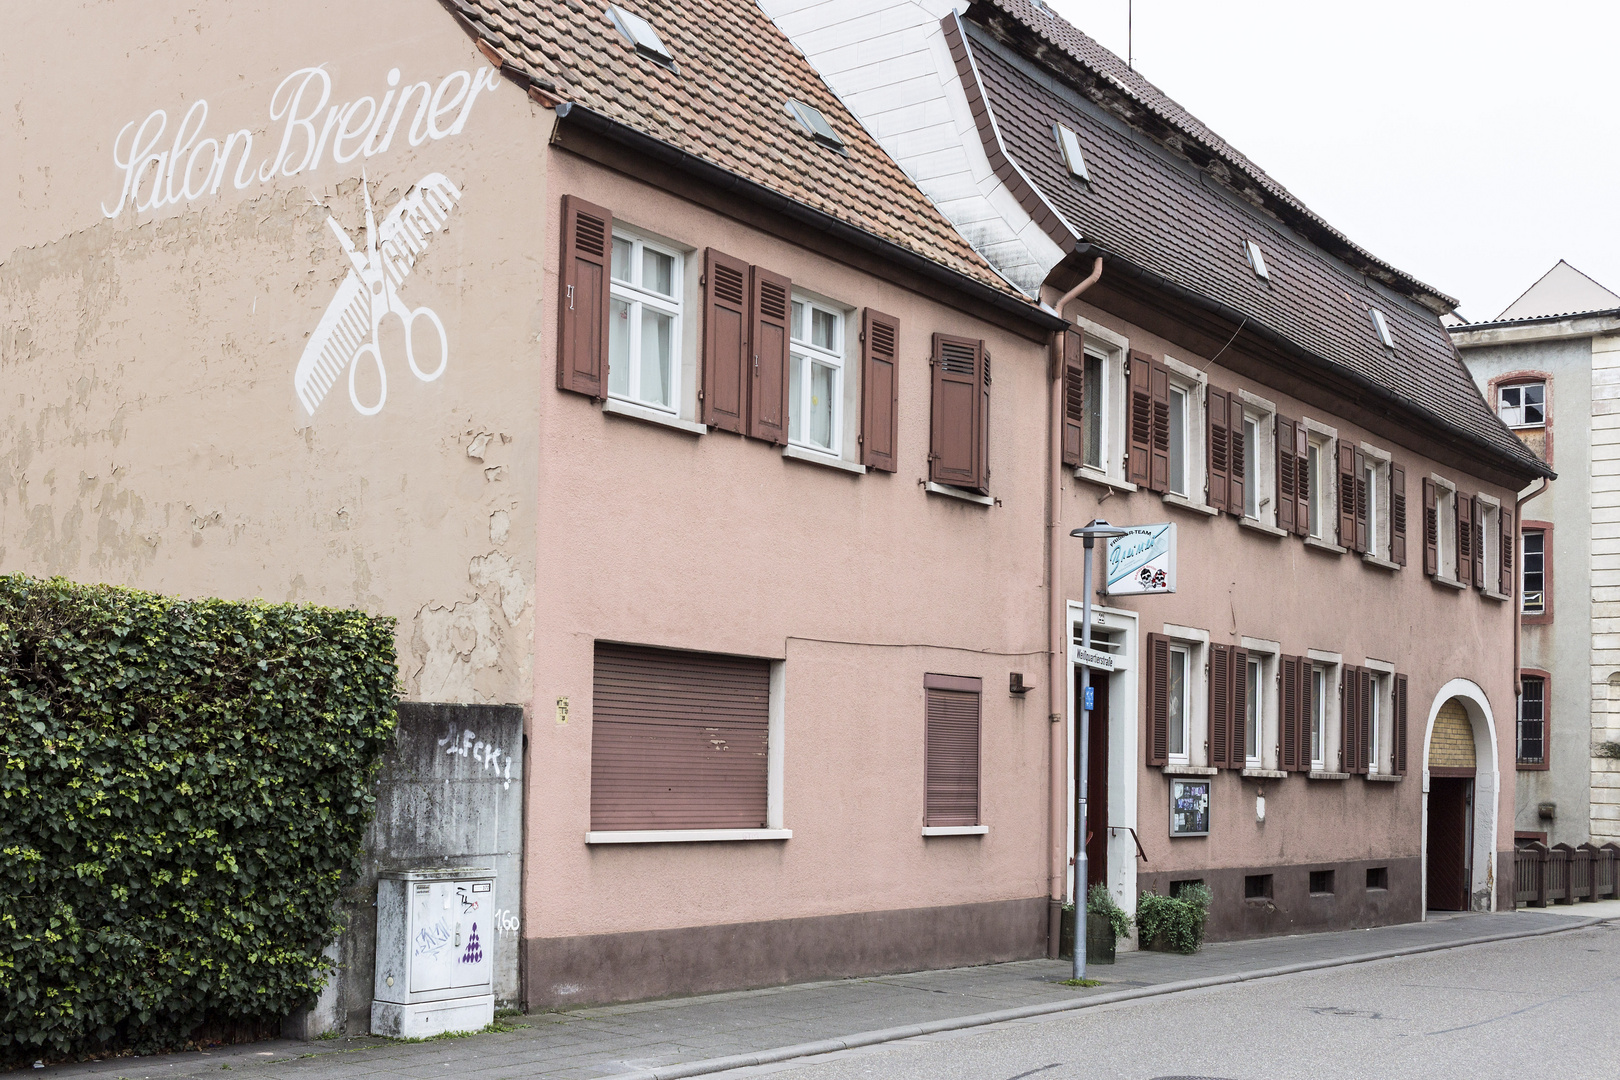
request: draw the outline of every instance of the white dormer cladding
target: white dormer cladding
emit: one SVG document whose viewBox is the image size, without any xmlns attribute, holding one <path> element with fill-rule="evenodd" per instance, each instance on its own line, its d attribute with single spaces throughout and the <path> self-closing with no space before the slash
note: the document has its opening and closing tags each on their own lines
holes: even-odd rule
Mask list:
<svg viewBox="0 0 1620 1080">
<path fill-rule="evenodd" d="M 1064 258 L 1064 251 L 1035 221 L 991 166 L 940 23 L 943 17 L 966 6 L 942 0 L 758 0 L 762 9 L 794 43 L 858 120 L 974 248 L 1003 276 L 1030 296 L 1036 296 L 1049 271 Z"/>
</svg>

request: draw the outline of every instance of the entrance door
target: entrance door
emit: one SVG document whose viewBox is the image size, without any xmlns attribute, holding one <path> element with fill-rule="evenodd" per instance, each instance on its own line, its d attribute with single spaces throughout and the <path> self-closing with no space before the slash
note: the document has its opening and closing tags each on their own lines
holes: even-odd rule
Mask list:
<svg viewBox="0 0 1620 1080">
<path fill-rule="evenodd" d="M 1089 727 L 1089 748 L 1087 805 L 1088 835 L 1085 848 L 1088 864 L 1088 878 L 1091 883 L 1108 880 L 1108 750 L 1109 718 L 1108 691 L 1109 677 L 1105 674 L 1093 673 L 1094 706 Z M 1081 701 L 1080 671 L 1076 669 L 1074 674 L 1077 709 Z"/>
<path fill-rule="evenodd" d="M 1474 780 L 1470 777 L 1431 776 L 1428 800 L 1427 855 L 1427 908 L 1439 911 L 1463 911 L 1469 909 L 1472 800 Z"/>
</svg>

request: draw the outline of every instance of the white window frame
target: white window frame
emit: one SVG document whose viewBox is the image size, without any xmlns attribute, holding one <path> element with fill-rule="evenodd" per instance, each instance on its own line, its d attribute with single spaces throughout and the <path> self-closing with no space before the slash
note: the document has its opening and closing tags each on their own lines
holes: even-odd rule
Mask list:
<svg viewBox="0 0 1620 1080">
<path fill-rule="evenodd" d="M 831 447 L 824 447 L 803 437 L 804 425 L 798 438 L 791 435 L 794 418 L 790 413 L 788 420 L 789 436 L 788 445 L 813 453 L 841 459 L 847 441 L 845 429 L 850 366 L 847 362 L 849 329 L 851 312 L 850 308 L 795 289 L 790 300 L 793 305 L 805 305 L 807 331 L 816 309 L 833 316 L 837 321 L 834 338 L 837 343 L 836 351 L 827 349 L 795 336 L 794 315 L 790 306 L 790 362 L 786 376 L 791 380 L 793 359 L 801 362 L 801 401 L 808 401 L 813 383 L 812 362 L 820 363 L 835 370 L 836 383 L 832 394 Z"/>
<path fill-rule="evenodd" d="M 1456 499 L 1457 491 L 1453 483 L 1436 475 L 1431 475 L 1436 491 L 1435 503 L 1437 519 L 1437 577 L 1452 584 L 1458 584 Z"/>
<path fill-rule="evenodd" d="M 1337 510 L 1337 454 L 1338 434 L 1336 429 L 1312 420 L 1307 419 L 1300 422 L 1307 428 L 1307 472 L 1313 451 L 1319 455 L 1320 478 L 1310 484 L 1308 511 L 1316 518 L 1316 527 L 1307 529 L 1308 537 L 1324 545 L 1339 546 L 1336 532 Z"/>
<path fill-rule="evenodd" d="M 1168 490 L 1163 499 L 1207 510 L 1207 437 L 1207 376 L 1203 371 L 1167 355 L 1162 360 L 1169 373 L 1170 392 L 1180 392 L 1185 396 L 1184 425 L 1184 481 L 1186 493 Z"/>
<path fill-rule="evenodd" d="M 1248 652 L 1251 663 L 1258 662 L 1260 667 L 1260 729 L 1258 742 L 1245 748 L 1245 769 L 1275 769 L 1279 768 L 1277 744 L 1280 730 L 1280 642 L 1248 637 L 1241 637 L 1240 644 Z"/>
<path fill-rule="evenodd" d="M 1194 670 L 1193 658 L 1196 654 L 1193 646 L 1183 643 L 1172 642 L 1169 646 L 1170 663 L 1173 667 L 1179 659 L 1184 666 L 1180 726 L 1182 749 L 1180 753 L 1170 750 L 1166 759 L 1173 764 L 1192 764 L 1192 726 Z M 1169 717 L 1168 722 L 1171 726 L 1168 744 L 1173 745 L 1176 721 L 1175 717 Z M 1167 686 L 1171 680 L 1167 674 Z"/>
<path fill-rule="evenodd" d="M 1535 429 L 1544 428 L 1547 423 L 1547 379 L 1534 379 L 1530 380 L 1507 382 L 1497 386 L 1497 411 L 1504 424 L 1513 429 Z M 1541 388 L 1541 402 L 1542 418 L 1539 422 L 1527 423 L 1524 419 L 1523 389 L 1532 386 Z M 1520 391 L 1519 398 L 1521 403 L 1516 406 L 1508 406 L 1504 400 L 1508 391 Z"/>
<path fill-rule="evenodd" d="M 1368 658 L 1363 665 L 1371 674 L 1372 701 L 1374 706 L 1370 737 L 1368 775 L 1385 775 L 1394 773 L 1394 699 L 1395 665 L 1389 662 Z"/>
<path fill-rule="evenodd" d="M 628 323 L 628 355 L 630 362 L 626 394 L 612 392 L 611 356 L 609 356 L 608 395 L 611 399 L 627 402 L 633 406 L 680 417 L 685 396 L 685 384 L 683 364 L 686 252 L 669 242 L 655 239 L 633 229 L 621 227 L 616 221 L 612 239 L 629 241 L 632 245 L 630 260 L 632 280 L 627 283 L 612 277 L 610 245 L 609 276 L 611 298 L 630 304 Z M 640 310 L 645 306 L 672 316 L 671 343 L 670 403 L 665 404 L 646 400 L 638 394 L 640 379 L 639 351 L 641 331 Z M 642 251 L 647 248 L 672 257 L 672 295 L 662 295 L 639 285 L 643 268 Z"/>
<path fill-rule="evenodd" d="M 1257 513 L 1249 515 L 1245 506 L 1244 520 L 1275 529 L 1277 517 L 1276 494 L 1276 407 L 1272 401 L 1239 389 L 1235 395 L 1241 403 L 1245 420 L 1254 420 L 1257 438 L 1253 441 L 1256 474 L 1253 478 L 1245 477 L 1245 501 L 1253 497 Z M 1245 449 L 1249 449 L 1249 441 L 1245 432 Z"/>
<path fill-rule="evenodd" d="M 1073 470 L 1076 478 L 1132 492 L 1137 488 L 1125 479 L 1127 389 L 1124 367 L 1129 350 L 1129 338 L 1098 324 L 1077 316 L 1073 321 L 1082 332 L 1085 355 L 1103 359 L 1103 396 L 1100 427 L 1101 465 L 1081 464 Z"/>
<path fill-rule="evenodd" d="M 1365 459 L 1368 472 L 1372 474 L 1369 484 L 1368 515 L 1368 550 L 1364 557 L 1370 560 L 1385 563 L 1390 562 L 1391 544 L 1391 478 L 1392 458 L 1389 452 L 1364 442 L 1359 445 Z"/>
<path fill-rule="evenodd" d="M 1208 763 L 1208 720 L 1207 716 L 1209 635 L 1207 630 L 1166 624 L 1163 630 L 1172 653 L 1179 651 L 1186 653 L 1188 669 L 1184 687 L 1184 721 L 1185 728 L 1184 753 L 1167 755 L 1167 768 L 1173 771 L 1177 767 L 1205 767 Z"/>
<path fill-rule="evenodd" d="M 1501 577 L 1502 522 L 1501 503 L 1495 497 L 1482 493 L 1475 495 L 1475 501 L 1481 510 L 1484 581 L 1474 583 L 1492 598 L 1506 598 L 1500 591 Z"/>
<path fill-rule="evenodd" d="M 1313 754 L 1311 758 L 1311 772 L 1339 773 L 1347 771 L 1340 760 L 1340 682 L 1343 670 L 1342 654 L 1311 649 L 1306 652 L 1312 671 L 1312 730 L 1320 718 L 1322 729 L 1319 740 L 1320 758 Z M 1323 672 L 1324 693 L 1319 700 L 1314 679 L 1317 671 Z"/>
</svg>

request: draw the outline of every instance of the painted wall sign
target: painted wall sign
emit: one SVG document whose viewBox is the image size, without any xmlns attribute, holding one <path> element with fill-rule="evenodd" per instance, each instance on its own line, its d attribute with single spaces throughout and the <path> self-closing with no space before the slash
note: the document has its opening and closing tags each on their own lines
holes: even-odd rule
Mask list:
<svg viewBox="0 0 1620 1080">
<path fill-rule="evenodd" d="M 380 226 L 375 223 L 369 193 L 366 189 L 366 247 L 362 253 L 333 216 L 326 220 L 352 265 L 307 343 L 294 374 L 295 391 L 307 412 L 312 416 L 332 385 L 347 370 L 350 402 L 361 415 L 374 415 L 383 409 L 387 395 L 387 375 L 379 345 L 379 326 L 387 315 L 397 315 L 404 324 L 406 362 L 417 379 L 428 383 L 443 375 L 450 351 L 444 326 L 435 312 L 426 306 L 412 308 L 399 297 L 398 289 L 433 235 L 442 229 L 462 194 L 443 174 L 431 173 L 414 185 L 389 212 Z M 425 372 L 414 350 L 418 320 L 425 320 L 436 334 L 437 364 Z M 375 403 L 361 402 L 355 378 L 364 357 L 375 365 L 379 387 Z"/>
<path fill-rule="evenodd" d="M 1172 593 L 1176 591 L 1176 529 L 1174 523 L 1131 526 L 1126 536 L 1111 538 L 1108 543 L 1105 592 L 1109 595 Z"/>
<path fill-rule="evenodd" d="M 1170 789 L 1170 836 L 1200 836 L 1209 834 L 1210 781 L 1206 780 L 1190 780 L 1172 779 Z"/>
<path fill-rule="evenodd" d="M 424 80 L 400 87 L 400 68 L 389 70 L 381 100 L 368 94 L 330 106 L 332 79 L 322 66 L 302 68 L 285 77 L 272 94 L 269 106 L 271 126 L 265 143 L 275 150 L 255 162 L 254 135 L 248 128 L 201 138 L 210 111 L 206 99 L 197 99 L 180 120 L 171 142 L 165 139 L 169 114 L 157 108 L 139 122 L 128 121 L 114 138 L 113 165 L 121 175 L 121 190 L 113 204 L 100 204 L 105 218 L 116 218 L 128 208 L 140 212 L 189 203 L 219 192 L 228 174 L 235 190 L 317 170 L 328 156 L 338 165 L 388 152 L 397 134 L 412 147 L 462 133 L 477 98 L 498 86 L 498 73 L 492 68 L 452 71 L 434 86 Z"/>
</svg>

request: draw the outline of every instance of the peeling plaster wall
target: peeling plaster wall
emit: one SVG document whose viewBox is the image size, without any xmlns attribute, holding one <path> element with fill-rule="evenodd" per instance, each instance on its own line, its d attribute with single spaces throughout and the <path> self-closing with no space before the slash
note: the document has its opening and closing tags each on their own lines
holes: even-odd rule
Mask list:
<svg viewBox="0 0 1620 1080">
<path fill-rule="evenodd" d="M 494 71 L 437 2 L 405 0 L 379 20 L 374 9 L 259 3 L 177 13 L 160 3 L 9 8 L 0 19 L 0 79 L 9 107 L 0 121 L 0 194 L 8 208 L 0 217 L 0 570 L 132 585 L 164 592 L 354 606 L 398 617 L 401 670 L 407 697 L 448 702 L 525 702 L 530 692 L 537 443 L 535 397 L 550 381 L 538 341 L 546 145 L 554 117 L 499 77 L 468 106 L 462 131 L 409 144 L 415 104 L 388 149 L 337 165 L 330 151 L 316 169 L 237 187 L 227 176 L 215 194 L 110 218 L 124 175 L 115 165 L 153 109 L 165 110 L 167 127 L 154 149 L 170 153 L 181 119 L 204 98 L 203 136 L 250 130 L 253 166 L 276 155 L 285 125 L 272 117 L 273 95 L 289 73 L 320 64 L 330 78 L 333 106 L 387 94 L 390 69 L 435 88 L 455 70 L 486 79 Z M 332 215 L 365 254 L 364 174 L 378 221 L 420 180 L 433 172 L 449 178 L 461 195 L 398 289 L 404 304 L 437 312 L 449 345 L 443 376 L 421 382 L 406 364 L 402 320 L 387 316 L 378 335 L 388 397 L 376 416 L 360 415 L 341 376 L 311 416 L 294 392 L 294 369 L 351 264 L 326 220 Z M 90 77 L 68 78 L 33 44 L 50 38 Z M 373 364 L 360 360 L 355 390 L 368 403 L 379 391 Z M 419 317 L 415 340 L 432 368 L 433 329 Z"/>
</svg>

